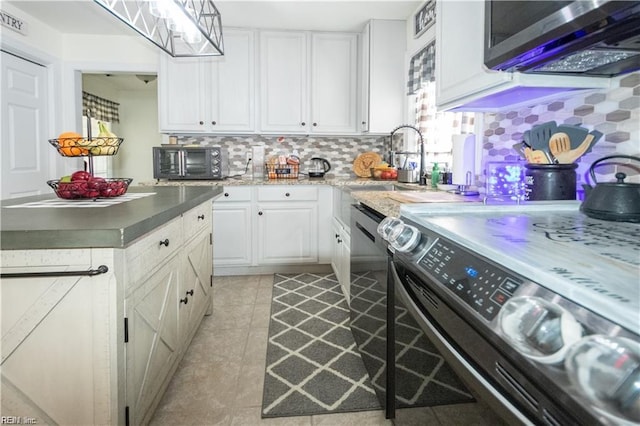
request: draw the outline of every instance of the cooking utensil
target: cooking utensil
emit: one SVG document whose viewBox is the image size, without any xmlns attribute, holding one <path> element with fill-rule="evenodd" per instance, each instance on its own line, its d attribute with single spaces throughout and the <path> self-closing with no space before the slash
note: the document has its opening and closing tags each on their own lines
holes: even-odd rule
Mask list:
<svg viewBox="0 0 640 426">
<path fill-rule="evenodd" d="M 614 158 L 622 158 L 634 160 L 640 163 L 640 158 L 626 155 L 610 155 L 595 161 L 590 167 L 589 171 L 592 181 L 596 184 L 594 188 L 587 184 L 583 185 L 586 197 L 580 207 L 580 211 L 590 217 L 598 219 L 610 221 L 633 222 L 640 222 L 640 184 L 623 182 L 627 175 L 621 171 L 615 174 L 617 182 L 602 183 L 598 183 L 595 176 L 595 167 L 604 161 Z"/>
<path fill-rule="evenodd" d="M 527 146 L 524 150 L 525 157 L 529 163 L 536 164 L 551 164 L 552 161 L 547 152 L 540 150 L 533 150 Z"/>
<path fill-rule="evenodd" d="M 549 141 L 549 150 L 552 156 L 555 158 L 560 154 L 571 150 L 571 142 L 568 135 L 562 132 L 559 132 L 552 135 Z"/>
<path fill-rule="evenodd" d="M 530 140 L 529 144 L 533 150 L 540 150 L 548 152 L 549 146 L 549 141 L 552 135 L 556 133 L 557 125 L 556 121 L 553 121 L 545 123 L 532 127 L 529 136 Z"/>
<path fill-rule="evenodd" d="M 592 134 L 588 134 L 583 142 L 575 149 L 558 153 L 557 155 L 554 155 L 556 163 L 567 164 L 575 162 L 579 158 L 586 153 L 592 144 L 594 137 Z"/>
</svg>

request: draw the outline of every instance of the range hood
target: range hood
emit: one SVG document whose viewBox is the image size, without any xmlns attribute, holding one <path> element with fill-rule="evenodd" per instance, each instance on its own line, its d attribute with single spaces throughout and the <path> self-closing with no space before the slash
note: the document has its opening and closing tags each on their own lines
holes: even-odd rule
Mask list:
<svg viewBox="0 0 640 426">
<path fill-rule="evenodd" d="M 492 70 L 513 71 L 534 74 L 578 75 L 611 77 L 635 71 L 640 69 L 640 1 L 583 0 L 573 1 L 519 1 L 485 0 L 485 65 Z"/>
</svg>

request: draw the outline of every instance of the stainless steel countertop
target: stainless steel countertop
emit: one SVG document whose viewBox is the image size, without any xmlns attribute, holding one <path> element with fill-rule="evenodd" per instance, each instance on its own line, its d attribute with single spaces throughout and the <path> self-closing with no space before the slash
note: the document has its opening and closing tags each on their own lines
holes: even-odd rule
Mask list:
<svg viewBox="0 0 640 426">
<path fill-rule="evenodd" d="M 200 186 L 178 186 L 130 187 L 128 193 L 156 193 L 153 195 L 128 201 L 116 205 L 104 207 L 72 208 L 25 208 L 21 207 L 7 208 L 7 206 L 58 198 L 53 194 L 2 200 L 0 231 L 0 246 L 1 250 L 30 249 L 114 248 L 123 248 L 138 238 L 205 201 L 213 199 L 222 193 L 223 187 L 209 184 Z"/>
</svg>

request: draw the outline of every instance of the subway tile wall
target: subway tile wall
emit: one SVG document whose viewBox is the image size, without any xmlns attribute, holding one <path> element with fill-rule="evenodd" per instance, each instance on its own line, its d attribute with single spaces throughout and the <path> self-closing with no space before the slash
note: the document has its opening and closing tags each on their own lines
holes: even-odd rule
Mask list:
<svg viewBox="0 0 640 426">
<path fill-rule="evenodd" d="M 292 153 L 296 149 L 300 155 L 301 165 L 300 172 L 305 174 L 308 161 L 313 157 L 321 157 L 327 159 L 333 167 L 328 174 L 334 176 L 355 176 L 352 170 L 353 163 L 357 156 L 366 152 L 376 152 L 382 156 L 383 144 L 386 136 L 334 137 L 304 136 L 251 135 L 237 136 L 215 136 L 211 135 L 195 136 L 191 135 L 178 137 L 178 143 L 183 144 L 217 145 L 225 147 L 229 150 L 231 175 L 243 175 L 247 169 L 247 175 L 251 177 L 251 168 L 247 168 L 246 153 L 251 152 L 252 146 L 262 144 L 265 148 L 265 157 L 272 155 L 277 155 L 281 152 Z"/>
<path fill-rule="evenodd" d="M 640 72 L 635 72 L 612 80 L 612 87 L 607 90 L 594 91 L 534 106 L 506 112 L 484 114 L 483 156 L 483 171 L 488 162 L 499 161 L 522 161 L 512 146 L 522 140 L 523 132 L 535 125 L 554 120 L 559 124 L 579 125 L 590 130 L 598 130 L 604 134 L 592 150 L 578 160 L 577 177 L 578 197 L 582 197 L 582 184 L 587 182 L 593 185 L 589 176 L 589 168 L 594 161 L 609 155 L 618 154 L 640 156 Z M 627 181 L 640 183 L 640 164 L 631 160 L 617 159 L 614 164 L 605 162 L 595 168 L 598 182 L 616 182 L 614 175 L 620 170 L 628 175 Z M 484 171 L 478 174 L 478 183 L 481 187 L 485 184 Z"/>
</svg>

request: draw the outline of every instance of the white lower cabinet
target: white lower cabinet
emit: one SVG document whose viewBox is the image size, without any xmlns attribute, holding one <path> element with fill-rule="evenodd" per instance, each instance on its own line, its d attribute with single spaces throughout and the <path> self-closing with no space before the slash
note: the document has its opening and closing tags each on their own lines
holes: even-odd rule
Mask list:
<svg viewBox="0 0 640 426">
<path fill-rule="evenodd" d="M 330 186 L 318 185 L 254 185 L 256 186 L 225 187 L 222 196 L 215 201 L 213 209 L 214 233 L 214 275 L 265 272 L 277 265 L 326 264 L 330 263 L 330 244 L 329 235 L 332 199 Z"/>
<path fill-rule="evenodd" d="M 211 301 L 212 266 L 211 245 L 211 204 L 210 200 L 143 236 L 125 249 L 2 250 L 2 273 L 84 271 L 105 265 L 108 272 L 92 276 L 51 276 L 3 278 L 1 283 L 2 379 L 1 415 L 19 415 L 35 424 L 147 424 Z"/>
<path fill-rule="evenodd" d="M 332 268 L 341 286 L 347 301 L 350 301 L 350 233 L 348 227 L 343 226 L 335 217 L 332 222 L 332 235 L 333 239 L 331 263 Z"/>
</svg>

